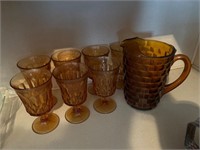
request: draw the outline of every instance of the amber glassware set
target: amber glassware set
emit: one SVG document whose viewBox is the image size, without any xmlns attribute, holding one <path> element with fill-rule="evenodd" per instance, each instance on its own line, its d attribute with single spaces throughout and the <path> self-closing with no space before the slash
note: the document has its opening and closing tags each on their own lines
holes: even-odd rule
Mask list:
<svg viewBox="0 0 200 150">
<path fill-rule="evenodd" d="M 115 93 L 116 89 L 123 89 L 126 102 L 131 106 L 138 109 L 145 110 L 155 108 L 159 102 L 162 96 L 177 87 L 186 79 L 190 72 L 191 66 L 190 59 L 185 55 L 181 54 L 175 55 L 176 49 L 171 45 L 163 42 L 138 38 L 137 37 L 118 42 L 110 43 L 110 45 L 91 45 L 86 47 L 81 50 L 76 48 L 67 48 L 55 50 L 51 57 L 44 55 L 38 55 L 25 58 L 18 61 L 17 65 L 21 72 L 15 75 L 10 82 L 11 87 L 15 90 L 23 103 L 27 112 L 32 116 L 38 116 L 33 123 L 32 126 L 33 131 L 39 134 L 47 133 L 55 129 L 59 123 L 59 116 L 52 112 L 53 108 L 57 101 L 56 97 L 52 93 L 52 75 L 60 89 L 63 101 L 67 105 L 71 107 L 65 111 L 65 119 L 70 123 L 77 124 L 87 120 L 90 115 L 90 110 L 83 104 L 87 99 L 87 92 L 88 92 L 99 97 L 94 101 L 93 106 L 96 111 L 103 114 L 111 113 L 116 109 L 117 105 L 115 100 L 110 97 Z M 182 74 L 174 82 L 167 84 L 168 75 L 171 67 L 176 60 L 182 60 L 184 63 L 184 68 Z M 93 81 L 88 85 L 88 78 Z M 81 56 L 83 56 L 83 64 L 81 61 Z M 53 62 L 54 68 L 52 68 L 51 61 Z"/>
<path fill-rule="evenodd" d="M 81 51 L 80 49 L 72 48 L 57 49 L 50 57 L 46 55 L 36 55 L 28 57 L 21 59 L 17 62 L 17 67 L 22 71 L 11 78 L 10 84 L 17 94 L 23 103 L 26 110 L 31 116 L 39 116 L 34 121 L 32 125 L 33 131 L 39 134 L 44 134 L 49 132 L 55 129 L 59 123 L 59 116 L 52 112 L 53 108 L 57 101 L 56 97 L 52 93 L 52 77 L 54 77 L 61 91 L 62 98 L 65 104 L 71 107 L 66 111 L 65 116 L 66 120 L 70 122 L 75 124 L 80 123 L 86 120 L 90 115 L 90 111 L 86 106 L 82 105 L 87 99 L 87 90 L 88 77 L 92 77 L 96 79 L 99 74 L 91 76 L 91 71 L 92 67 L 90 65 L 98 62 L 98 65 L 102 63 L 107 58 L 110 51 L 108 47 L 101 45 L 94 45 L 86 47 Z M 116 78 L 118 73 L 117 69 L 118 65 L 114 68 L 116 70 L 114 74 L 106 75 L 104 80 L 108 81 L 106 80 L 115 75 L 115 79 L 109 81 L 108 88 L 111 87 L 112 91 L 109 93 L 103 94 L 107 97 L 113 95 L 115 91 Z M 96 80 L 93 80 L 95 85 L 92 89 L 97 89 L 103 85 Z M 97 111 L 103 113 L 109 113 L 113 111 L 116 107 L 116 103 L 114 101 L 114 108 L 110 111 Z M 110 72 L 113 70 L 100 70 L 96 72 Z M 82 53 L 84 56 L 84 62 L 86 63 L 81 63 L 81 59 Z M 103 56 L 107 56 L 103 59 L 97 59 Z M 53 62 L 54 68 L 52 68 L 51 60 Z M 110 100 L 108 104 L 115 100 Z M 105 109 L 106 105 L 102 105 Z M 110 108 L 109 104 L 106 106 Z M 106 82 L 105 81 L 101 80 L 102 82 Z"/>
</svg>

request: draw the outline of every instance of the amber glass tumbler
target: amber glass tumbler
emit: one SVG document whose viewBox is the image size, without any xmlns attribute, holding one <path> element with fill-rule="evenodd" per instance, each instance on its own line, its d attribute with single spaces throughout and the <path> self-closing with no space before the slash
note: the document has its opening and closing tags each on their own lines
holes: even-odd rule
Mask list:
<svg viewBox="0 0 200 150">
<path fill-rule="evenodd" d="M 33 121 L 32 127 L 33 131 L 39 134 L 44 134 L 49 132 L 55 129 L 59 123 L 59 118 L 56 114 L 52 113 L 50 113 L 51 110 L 55 104 L 53 99 L 54 99 L 53 95 L 52 94 L 52 84 L 51 80 L 52 76 L 50 71 L 45 69 L 30 69 L 32 70 L 27 70 L 17 74 L 11 79 L 10 84 L 13 89 L 14 89 L 21 100 L 25 107 L 27 112 L 32 116 L 41 116 L 37 118 Z"/>
</svg>

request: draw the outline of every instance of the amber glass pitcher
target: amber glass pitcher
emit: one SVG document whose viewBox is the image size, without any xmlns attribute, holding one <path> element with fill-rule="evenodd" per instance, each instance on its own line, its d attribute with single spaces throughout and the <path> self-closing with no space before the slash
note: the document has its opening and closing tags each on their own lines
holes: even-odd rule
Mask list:
<svg viewBox="0 0 200 150">
<path fill-rule="evenodd" d="M 162 42 L 153 40 L 149 40 L 143 39 L 137 37 L 135 38 L 127 39 L 122 42 L 121 46 L 123 47 L 124 55 L 124 92 L 125 98 L 128 104 L 134 108 L 143 109 L 151 109 L 157 106 L 159 102 L 161 97 L 165 94 L 169 92 L 178 86 L 186 79 L 190 72 L 191 68 L 191 61 L 186 55 L 180 54 L 175 55 L 176 49 L 172 45 Z M 184 63 L 184 68 L 182 74 L 173 82 L 169 84 L 166 83 L 169 73 L 171 66 L 178 60 L 182 60 Z"/>
</svg>

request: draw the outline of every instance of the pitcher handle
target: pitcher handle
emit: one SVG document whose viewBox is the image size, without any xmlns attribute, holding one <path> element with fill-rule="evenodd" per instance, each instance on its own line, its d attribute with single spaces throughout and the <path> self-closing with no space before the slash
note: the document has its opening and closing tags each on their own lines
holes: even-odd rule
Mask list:
<svg viewBox="0 0 200 150">
<path fill-rule="evenodd" d="M 173 82 L 169 84 L 165 85 L 165 86 L 164 90 L 163 95 L 169 92 L 177 87 L 186 79 L 190 72 L 191 68 L 191 62 L 189 58 L 185 55 L 181 54 L 179 54 L 175 55 L 175 56 L 172 63 L 174 63 L 178 60 L 182 60 L 184 63 L 184 67 L 183 71 L 179 77 Z"/>
</svg>

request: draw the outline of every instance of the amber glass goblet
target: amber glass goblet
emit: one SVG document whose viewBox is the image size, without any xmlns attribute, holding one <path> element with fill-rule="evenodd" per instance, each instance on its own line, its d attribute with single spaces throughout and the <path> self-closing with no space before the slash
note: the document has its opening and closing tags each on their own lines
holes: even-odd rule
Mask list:
<svg viewBox="0 0 200 150">
<path fill-rule="evenodd" d="M 51 60 L 49 56 L 45 55 L 32 55 L 34 56 L 30 56 L 20 59 L 17 63 L 17 67 L 22 71 L 32 69 L 40 69 L 44 68 L 48 70 L 50 70 L 50 64 Z"/>
<path fill-rule="evenodd" d="M 53 62 L 55 67 L 56 67 L 64 63 L 69 62 L 80 62 L 81 60 L 81 53 L 79 49 L 75 48 L 62 48 L 64 49 L 60 49 L 54 50 L 56 51 L 52 54 L 51 58 Z"/>
<path fill-rule="evenodd" d="M 117 77 L 119 70 L 119 66 L 120 64 L 118 60 L 114 58 L 110 58 L 105 56 L 104 57 L 100 57 L 96 59 L 97 61 L 91 66 L 90 67 L 92 77 L 94 85 L 95 94 L 101 97 L 94 101 L 94 103 L 93 105 L 95 110 L 100 113 L 110 113 L 114 111 L 116 109 L 117 105 L 114 99 L 108 98 L 114 94 L 116 89 Z"/>
<path fill-rule="evenodd" d="M 59 117 L 55 114 L 50 112 L 52 108 L 55 104 L 53 98 L 54 100 L 52 93 L 52 84 L 51 80 L 52 76 L 50 71 L 45 69 L 33 69 L 29 70 L 26 70 L 17 74 L 11 79 L 10 84 L 13 89 L 14 89 L 21 100 L 25 107 L 27 112 L 32 116 L 39 116 L 39 117 L 35 119 L 32 125 L 32 127 L 33 131 L 39 134 L 44 134 L 50 132 L 56 128 L 58 126 L 59 122 Z"/>
<path fill-rule="evenodd" d="M 120 64 L 119 71 L 117 79 L 117 89 L 123 89 L 124 87 L 124 76 L 123 61 L 123 49 L 120 45 L 120 42 L 112 42 L 114 43 L 110 43 L 110 46 L 109 44 L 111 51 L 111 56 L 113 57 L 117 57 L 118 61 L 119 59 Z"/>
<path fill-rule="evenodd" d="M 32 55 L 34 56 L 29 56 L 19 60 L 17 63 L 17 67 L 19 68 L 21 72 L 26 70 L 35 69 L 46 69 L 50 71 L 51 71 L 51 58 L 47 55 Z M 52 96 L 55 98 L 53 99 L 55 104 L 57 103 L 57 100 L 55 96 Z"/>
<path fill-rule="evenodd" d="M 91 45 L 89 46 L 88 46 L 82 49 L 83 59 L 84 57 L 84 62 L 90 69 L 90 67 L 88 66 L 92 66 L 93 64 L 93 62 L 96 57 L 107 56 L 108 56 L 108 55 L 110 51 L 108 47 L 104 45 Z M 89 83 L 88 86 L 88 92 L 93 95 L 96 95 L 94 90 L 93 83 Z M 89 68 L 89 78 L 92 79 L 91 75 L 90 74 L 90 70 Z"/>
<path fill-rule="evenodd" d="M 80 123 L 84 121 L 89 117 L 90 113 L 89 109 L 85 106 L 81 105 L 86 101 L 87 95 L 87 86 L 88 70 L 87 66 L 85 64 L 81 63 L 71 62 L 73 63 L 65 63 L 57 67 L 53 70 L 53 75 L 55 78 L 57 83 L 61 90 L 62 97 L 66 105 L 72 106 L 66 111 L 65 116 L 66 120 L 72 123 L 76 124 Z"/>
</svg>

